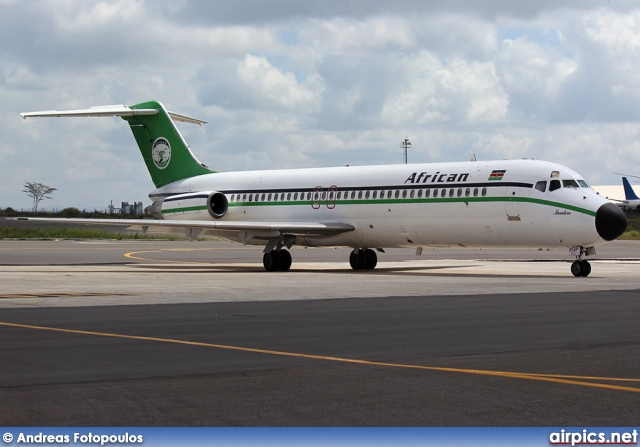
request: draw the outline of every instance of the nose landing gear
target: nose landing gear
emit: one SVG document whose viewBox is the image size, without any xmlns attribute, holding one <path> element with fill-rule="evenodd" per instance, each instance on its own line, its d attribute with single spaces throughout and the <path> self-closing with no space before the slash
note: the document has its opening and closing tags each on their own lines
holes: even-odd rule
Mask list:
<svg viewBox="0 0 640 447">
<path fill-rule="evenodd" d="M 591 271 L 591 266 L 589 262 L 585 260 L 575 260 L 571 266 L 571 270 L 572 274 L 576 277 L 585 277 L 589 275 Z"/>
<path fill-rule="evenodd" d="M 583 260 L 582 257 L 584 255 L 595 255 L 595 247 L 589 247 L 588 248 L 582 247 L 572 247 L 569 252 L 577 258 L 571 265 L 571 273 L 576 277 L 587 277 L 591 272 L 591 265 L 587 260 Z"/>
</svg>

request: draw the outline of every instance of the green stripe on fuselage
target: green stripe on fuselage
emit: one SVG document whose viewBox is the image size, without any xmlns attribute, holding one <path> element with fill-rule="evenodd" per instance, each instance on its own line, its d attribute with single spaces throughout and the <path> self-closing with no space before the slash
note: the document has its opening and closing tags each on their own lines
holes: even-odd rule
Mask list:
<svg viewBox="0 0 640 447">
<path fill-rule="evenodd" d="M 475 203 L 498 202 L 509 202 L 532 203 L 549 207 L 560 208 L 577 212 L 595 217 L 596 212 L 591 210 L 563 203 L 527 197 L 455 197 L 451 198 L 420 198 L 376 199 L 346 199 L 336 200 L 335 202 L 302 200 L 296 201 L 276 201 L 229 202 L 229 207 L 240 207 L 245 206 L 249 207 L 272 206 L 315 206 L 326 207 L 328 202 L 331 208 L 344 205 L 378 205 L 401 204 L 426 204 L 449 203 Z M 173 214 L 197 211 L 206 211 L 206 206 L 193 206 L 189 207 L 162 210 L 162 214 Z"/>
</svg>

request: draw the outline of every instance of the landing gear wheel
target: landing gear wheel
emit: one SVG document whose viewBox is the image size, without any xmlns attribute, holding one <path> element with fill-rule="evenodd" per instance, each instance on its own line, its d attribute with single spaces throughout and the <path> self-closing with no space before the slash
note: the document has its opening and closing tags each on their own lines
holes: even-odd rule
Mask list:
<svg viewBox="0 0 640 447">
<path fill-rule="evenodd" d="M 589 262 L 585 260 L 581 260 L 583 269 L 582 274 L 583 277 L 587 277 L 591 272 L 591 266 Z"/>
<path fill-rule="evenodd" d="M 357 270 L 367 269 L 370 270 L 375 268 L 377 264 L 377 256 L 374 250 L 370 249 L 359 249 L 359 250 L 351 252 L 349 260 L 352 269 Z"/>
<path fill-rule="evenodd" d="M 367 249 L 364 251 L 365 259 L 365 268 L 371 270 L 375 268 L 377 264 L 377 256 L 375 251 L 371 249 Z"/>
<path fill-rule="evenodd" d="M 273 271 L 277 270 L 280 266 L 281 262 L 281 256 L 279 252 L 275 250 L 271 250 L 273 251 L 263 254 L 263 265 L 266 271 Z"/>
<path fill-rule="evenodd" d="M 290 268 L 292 264 L 292 257 L 289 251 L 285 250 L 280 250 L 280 270 L 283 271 L 288 271 Z"/>
<path fill-rule="evenodd" d="M 591 272 L 591 266 L 589 262 L 585 260 L 575 260 L 571 266 L 571 270 L 572 274 L 576 277 L 584 277 L 588 276 Z"/>
<path fill-rule="evenodd" d="M 292 257 L 289 251 L 285 250 L 272 250 L 272 251 L 263 255 L 263 265 L 266 271 L 271 271 L 288 271 L 292 264 Z"/>
<path fill-rule="evenodd" d="M 581 261 L 577 260 L 572 263 L 571 268 L 571 273 L 576 277 L 580 277 L 582 273 L 582 265 Z"/>
<path fill-rule="evenodd" d="M 352 269 L 356 270 L 365 269 L 366 261 L 363 250 L 358 250 L 356 251 L 352 251 L 349 258 L 350 265 Z"/>
</svg>

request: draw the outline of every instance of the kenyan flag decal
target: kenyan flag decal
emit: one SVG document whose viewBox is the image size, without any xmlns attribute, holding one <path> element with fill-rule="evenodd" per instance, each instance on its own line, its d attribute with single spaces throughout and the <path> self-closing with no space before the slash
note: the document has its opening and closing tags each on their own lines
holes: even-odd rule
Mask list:
<svg viewBox="0 0 640 447">
<path fill-rule="evenodd" d="M 488 179 L 490 181 L 498 181 L 502 180 L 504 175 L 506 172 L 506 170 L 493 170 Z"/>
</svg>

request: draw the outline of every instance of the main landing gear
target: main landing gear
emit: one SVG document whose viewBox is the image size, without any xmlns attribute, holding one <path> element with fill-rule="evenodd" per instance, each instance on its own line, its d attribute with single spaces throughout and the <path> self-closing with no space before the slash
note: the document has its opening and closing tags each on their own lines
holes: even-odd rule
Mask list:
<svg viewBox="0 0 640 447">
<path fill-rule="evenodd" d="M 375 251 L 371 249 L 355 249 L 351 252 L 349 260 L 351 267 L 355 270 L 359 270 L 366 269 L 371 270 L 375 268 L 377 264 L 377 255 Z"/>
<path fill-rule="evenodd" d="M 263 258 L 263 265 L 266 271 L 288 271 L 292 264 L 292 257 L 289 251 L 284 249 L 278 250 L 275 249 L 268 252 L 264 253 Z"/>
<path fill-rule="evenodd" d="M 576 277 L 587 277 L 591 272 L 591 265 L 587 260 L 583 260 L 582 257 L 584 255 L 591 255 L 595 254 L 595 247 L 589 247 L 587 248 L 583 247 L 571 247 L 570 253 L 578 258 L 571 264 L 571 273 Z"/>
<path fill-rule="evenodd" d="M 292 264 L 292 257 L 289 251 L 285 249 L 273 249 L 263 254 L 263 265 L 266 271 L 288 271 Z M 375 251 L 371 249 L 355 249 L 351 253 L 349 259 L 351 267 L 355 270 L 371 270 L 375 268 L 377 264 L 377 255 Z"/>
</svg>

